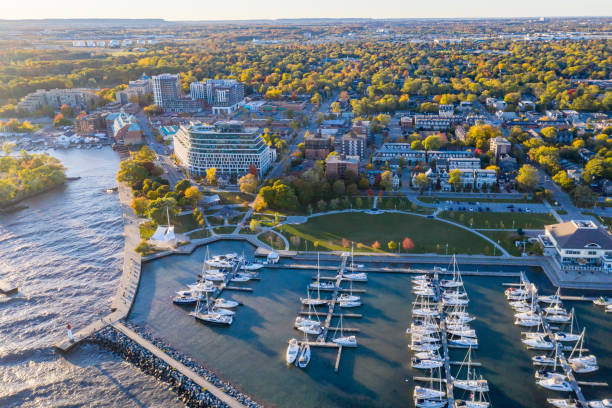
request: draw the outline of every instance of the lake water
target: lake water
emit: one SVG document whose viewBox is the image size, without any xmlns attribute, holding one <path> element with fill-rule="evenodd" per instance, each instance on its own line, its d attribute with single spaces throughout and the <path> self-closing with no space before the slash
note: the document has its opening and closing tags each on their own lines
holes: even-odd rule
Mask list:
<svg viewBox="0 0 612 408">
<path fill-rule="evenodd" d="M 15 283 L 19 288 L 19 295 L 0 297 L 0 407 L 94 406 L 180 406 L 175 394 L 167 389 L 167 385 L 143 374 L 139 370 L 110 353 L 90 345 L 79 346 L 65 358 L 57 353 L 51 346 L 61 337 L 65 336 L 65 326 L 70 324 L 77 329 L 108 313 L 121 271 L 123 251 L 123 228 L 118 198 L 102 190 L 116 184 L 115 177 L 119 164 L 118 155 L 108 147 L 100 150 L 62 150 L 49 152 L 65 164 L 68 176 L 82 176 L 80 180 L 68 182 L 66 186 L 25 201 L 29 209 L 6 215 L 0 215 L 0 279 Z"/>
<path fill-rule="evenodd" d="M 412 300 L 410 275 L 392 274 L 370 274 L 368 283 L 354 285 L 367 290 L 362 296 L 363 306 L 355 311 L 364 315 L 362 319 L 344 318 L 344 327 L 354 327 L 362 330 L 357 335 L 359 348 L 343 350 L 339 373 L 333 371 L 337 351 L 314 347 L 311 363 L 306 370 L 285 366 L 284 355 L 288 339 L 299 336 L 292 324 L 300 308 L 299 301 L 312 277 L 312 271 L 281 269 L 262 269 L 261 281 L 248 283 L 254 292 L 224 292 L 223 296 L 243 302 L 231 327 L 212 327 L 195 322 L 188 314 L 190 309 L 170 303 L 174 292 L 195 281 L 206 252 L 206 248 L 199 248 L 192 255 L 167 257 L 144 265 L 141 286 L 130 320 L 151 330 L 180 350 L 216 372 L 264 404 L 281 407 L 412 407 L 413 376 L 425 375 L 421 371 L 411 369 L 407 344 L 409 339 L 404 333 L 411 320 L 410 305 Z M 469 310 L 478 317 L 473 326 L 479 335 L 480 349 L 473 353 L 473 360 L 483 363 L 482 374 L 490 381 L 491 390 L 490 397 L 495 407 L 546 407 L 546 398 L 553 395 L 535 385 L 530 357 L 534 352 L 527 351 L 520 343 L 520 328 L 513 325 L 513 314 L 504 297 L 502 284 L 511 278 L 465 277 L 466 287 L 471 299 Z M 603 381 L 612 379 L 612 366 L 609 316 L 589 303 L 567 302 L 568 307 L 575 306 L 579 323 L 587 326 L 587 346 L 597 355 L 601 368 L 599 372 L 579 376 L 589 380 Z M 252 247 L 238 242 L 220 242 L 209 246 L 210 255 L 232 252 L 252 254 Z M 612 396 L 609 388 L 582 387 L 588 398 Z M 530 271 L 528 276 L 544 290 L 552 290 L 542 273 Z M 462 361 L 466 352 L 452 350 L 452 359 Z"/>
</svg>

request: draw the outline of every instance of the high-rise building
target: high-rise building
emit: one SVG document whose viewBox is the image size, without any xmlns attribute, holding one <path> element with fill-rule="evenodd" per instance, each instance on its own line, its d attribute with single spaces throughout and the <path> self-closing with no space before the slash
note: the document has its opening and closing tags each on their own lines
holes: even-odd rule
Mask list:
<svg viewBox="0 0 612 408">
<path fill-rule="evenodd" d="M 179 75 L 169 74 L 160 74 L 162 75 L 153 76 L 152 80 L 153 84 L 153 89 L 154 101 L 156 105 L 166 110 L 170 106 L 171 102 L 178 100 L 181 96 Z"/>
<path fill-rule="evenodd" d="M 195 82 L 190 84 L 190 92 L 192 99 L 201 100 L 205 100 L 212 108 L 213 114 L 228 114 L 237 110 L 240 105 L 244 100 L 244 86 L 239 82 L 232 79 L 211 79 L 204 82 Z"/>
<path fill-rule="evenodd" d="M 199 175 L 204 175 L 206 170 L 215 167 L 218 174 L 227 176 L 232 175 L 242 176 L 248 172 L 251 166 L 256 166 L 259 175 L 265 174 L 274 159 L 274 151 L 270 149 L 263 139 L 257 128 L 245 128 L 241 121 L 221 121 L 211 125 L 196 122 L 192 122 L 187 126 L 181 126 L 174 136 L 174 154 L 184 168 L 188 170 L 190 174 Z"/>
</svg>

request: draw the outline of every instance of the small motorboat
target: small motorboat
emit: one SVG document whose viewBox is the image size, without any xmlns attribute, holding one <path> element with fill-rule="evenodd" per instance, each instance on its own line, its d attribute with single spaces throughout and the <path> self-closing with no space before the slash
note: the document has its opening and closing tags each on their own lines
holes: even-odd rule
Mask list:
<svg viewBox="0 0 612 408">
<path fill-rule="evenodd" d="M 463 286 L 463 282 L 462 281 L 452 280 L 440 280 L 440 285 L 445 288 L 455 288 Z"/>
<path fill-rule="evenodd" d="M 206 323 L 222 325 L 231 325 L 233 321 L 233 317 L 229 315 L 222 315 L 218 313 L 203 313 L 195 311 L 189 314 L 194 317 L 198 320 L 202 321 Z"/>
<path fill-rule="evenodd" d="M 311 357 L 311 353 L 310 346 L 307 344 L 303 343 L 301 347 L 300 348 L 299 356 L 297 360 L 297 363 L 300 368 L 306 368 L 308 365 L 310 361 Z"/>
<path fill-rule="evenodd" d="M 559 408 L 579 408 L 575 400 L 571 399 L 563 399 L 549 398 L 548 397 L 547 402 L 553 406 Z"/>
<path fill-rule="evenodd" d="M 241 264 L 241 269 L 248 271 L 253 271 L 261 269 L 265 265 L 258 263 L 248 262 Z"/>
<path fill-rule="evenodd" d="M 353 273 L 343 274 L 342 277 L 343 279 L 351 281 L 366 282 L 368 281 L 367 274 L 363 272 L 359 272 L 361 273 Z"/>
<path fill-rule="evenodd" d="M 201 296 L 203 295 L 198 295 L 197 292 L 191 291 L 178 291 L 176 296 L 173 299 L 173 303 L 178 304 L 187 305 L 194 304 L 198 301 L 198 297 L 199 297 L 201 301 L 205 299 Z"/>
<path fill-rule="evenodd" d="M 300 347 L 297 340 L 293 338 L 288 341 L 290 342 L 289 343 L 286 352 L 286 360 L 287 364 L 293 364 L 296 360 Z"/>
<path fill-rule="evenodd" d="M 357 341 L 355 336 L 353 335 L 349 335 L 351 336 L 346 336 L 335 338 L 332 341 L 337 344 L 344 347 L 357 347 Z"/>
<path fill-rule="evenodd" d="M 359 302 L 361 297 L 344 293 L 342 294 L 340 294 L 337 299 L 337 302 Z"/>
<path fill-rule="evenodd" d="M 217 298 L 216 300 L 215 298 L 214 306 L 220 308 L 229 309 L 234 308 L 239 306 L 239 303 L 235 301 L 221 298 Z"/>
<path fill-rule="evenodd" d="M 554 366 L 556 358 L 555 357 L 551 357 L 544 355 L 538 355 L 532 357 L 532 362 L 534 365 L 549 366 Z"/>
<path fill-rule="evenodd" d="M 238 283 L 248 282 L 251 278 L 251 276 L 247 274 L 239 273 L 234 276 L 234 277 L 230 279 L 231 282 Z"/>
</svg>

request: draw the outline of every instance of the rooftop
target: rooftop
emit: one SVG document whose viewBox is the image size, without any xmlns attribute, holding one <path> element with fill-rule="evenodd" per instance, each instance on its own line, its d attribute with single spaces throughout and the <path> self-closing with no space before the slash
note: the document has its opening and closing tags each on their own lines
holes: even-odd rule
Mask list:
<svg viewBox="0 0 612 408">
<path fill-rule="evenodd" d="M 564 249 L 579 249 L 590 248 L 597 249 L 612 250 L 612 236 L 603 228 L 596 225 L 593 221 L 585 220 L 574 220 L 558 224 L 548 225 L 544 228 L 552 236 L 557 243 L 558 247 Z"/>
</svg>

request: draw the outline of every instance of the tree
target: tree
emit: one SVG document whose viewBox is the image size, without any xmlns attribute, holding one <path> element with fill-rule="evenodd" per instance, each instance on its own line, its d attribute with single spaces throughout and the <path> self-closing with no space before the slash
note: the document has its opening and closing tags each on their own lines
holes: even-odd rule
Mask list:
<svg viewBox="0 0 612 408">
<path fill-rule="evenodd" d="M 147 198 L 143 197 L 137 197 L 133 199 L 131 203 L 131 207 L 138 216 L 144 216 L 148 208 L 149 201 Z"/>
<path fill-rule="evenodd" d="M 340 179 L 339 179 L 334 182 L 332 187 L 334 192 L 337 196 L 342 196 L 344 195 L 346 190 L 344 181 Z"/>
<path fill-rule="evenodd" d="M 412 240 L 410 238 L 406 237 L 402 242 L 402 248 L 406 251 L 408 251 L 414 248 L 414 244 Z"/>
<path fill-rule="evenodd" d="M 132 160 L 125 160 L 120 163 L 120 169 L 117 175 L 117 180 L 120 182 L 128 182 L 133 186 L 142 182 L 149 174 L 146 168 L 142 165 Z"/>
<path fill-rule="evenodd" d="M 147 213 L 148 217 L 149 217 L 159 225 L 163 225 L 167 224 L 167 219 L 168 215 L 171 217 L 178 213 L 177 203 L 175 199 L 170 197 L 166 197 L 160 198 L 150 201 L 149 204 Z"/>
<path fill-rule="evenodd" d="M 66 104 L 63 104 L 60 109 L 60 113 L 66 118 L 70 118 L 74 117 L 74 109 L 70 106 Z"/>
<path fill-rule="evenodd" d="M 449 172 L 449 183 L 453 188 L 456 192 L 457 191 L 461 188 L 462 184 L 461 178 L 462 172 L 458 169 L 454 169 Z"/>
<path fill-rule="evenodd" d="M 414 181 L 415 187 L 422 191 L 423 190 L 428 186 L 429 182 L 429 180 L 425 173 L 419 173 L 414 179 Z"/>
<path fill-rule="evenodd" d="M 247 193 L 254 194 L 257 192 L 258 182 L 257 176 L 251 173 L 247 173 L 247 174 L 241 177 L 238 182 L 240 187 L 240 191 Z"/>
<path fill-rule="evenodd" d="M 393 251 L 397 249 L 397 243 L 395 241 L 391 240 L 392 241 L 389 241 L 387 245 L 389 250 Z"/>
<path fill-rule="evenodd" d="M 5 155 L 5 156 L 9 156 L 12 151 L 16 146 L 16 144 L 12 142 L 4 142 L 2 146 L 2 149 Z"/>
<path fill-rule="evenodd" d="M 337 113 L 341 113 L 342 109 L 341 111 L 340 103 L 336 101 L 331 104 L 331 108 L 332 112 Z"/>
<path fill-rule="evenodd" d="M 378 250 L 381 246 L 381 244 L 377 241 L 376 241 L 372 244 L 372 247 L 374 250 Z"/>
<path fill-rule="evenodd" d="M 379 185 L 387 191 L 391 191 L 391 190 L 393 186 L 393 175 L 391 171 L 387 170 L 382 173 L 381 176 Z"/>
<path fill-rule="evenodd" d="M 197 186 L 191 186 L 186 189 L 184 195 L 187 200 L 191 201 L 193 207 L 197 207 L 198 202 L 202 200 L 203 196 L 203 194 L 199 189 Z"/>
<path fill-rule="evenodd" d="M 255 219 L 251 219 L 249 226 L 250 230 L 254 232 L 258 232 L 260 231 L 260 227 L 261 225 L 259 221 Z"/>
<path fill-rule="evenodd" d="M 606 165 L 605 161 L 599 157 L 594 157 L 589 160 L 585 166 L 585 170 L 583 174 L 583 178 L 587 183 L 591 183 L 595 178 L 599 178 L 604 176 Z"/>
<path fill-rule="evenodd" d="M 56 115 L 54 119 L 54 126 L 57 127 L 68 126 L 72 124 L 72 123 L 69 119 L 65 118 L 63 114 L 60 113 Z"/>
<path fill-rule="evenodd" d="M 596 197 L 592 190 L 587 186 L 583 185 L 579 185 L 571 192 L 571 196 L 575 204 L 580 207 L 592 207 L 595 203 Z"/>
<path fill-rule="evenodd" d="M 543 128 L 542 128 L 540 132 L 545 139 L 550 142 L 554 141 L 555 140 L 557 136 L 557 132 L 556 128 L 555 128 L 551 126 Z"/>
<path fill-rule="evenodd" d="M 210 167 L 212 168 L 206 169 L 206 182 L 210 185 L 216 185 L 217 183 L 216 172 L 216 168 L 214 167 Z"/>
<path fill-rule="evenodd" d="M 148 116 L 152 116 L 157 115 L 163 113 L 163 109 L 157 105 L 153 104 L 153 105 L 146 106 L 143 110 Z"/>
<path fill-rule="evenodd" d="M 572 189 L 574 185 L 574 181 L 570 178 L 565 170 L 562 170 L 555 174 L 552 179 L 556 183 L 560 186 L 561 186 L 563 190 L 568 191 Z"/>
<path fill-rule="evenodd" d="M 254 211 L 258 212 L 263 210 L 263 209 L 267 208 L 268 204 L 267 203 L 262 195 L 258 195 L 255 199 L 253 203 L 253 207 Z"/>
<path fill-rule="evenodd" d="M 439 135 L 429 135 L 423 142 L 423 147 L 424 147 L 426 151 L 437 150 L 441 147 L 442 143 L 441 139 Z"/>
<path fill-rule="evenodd" d="M 539 177 L 538 172 L 536 168 L 528 164 L 521 167 L 517 176 L 516 180 L 520 188 L 525 189 L 523 190 L 531 191 L 535 189 L 539 182 Z"/>
<path fill-rule="evenodd" d="M 191 183 L 188 179 L 183 179 L 176 183 L 174 188 L 175 192 L 182 196 L 186 195 L 185 194 L 185 192 L 190 186 L 191 188 Z"/>
</svg>

